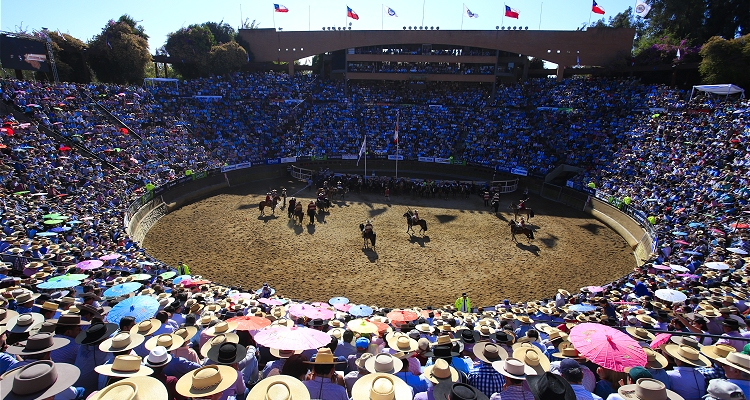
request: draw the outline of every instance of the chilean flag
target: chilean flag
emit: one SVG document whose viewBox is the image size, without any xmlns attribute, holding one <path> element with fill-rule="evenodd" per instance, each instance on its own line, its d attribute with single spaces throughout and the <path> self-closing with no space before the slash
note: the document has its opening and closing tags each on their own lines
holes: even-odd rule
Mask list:
<svg viewBox="0 0 750 400">
<path fill-rule="evenodd" d="M 605 10 L 597 4 L 596 0 L 593 0 L 592 11 L 593 13 L 602 14 L 602 15 L 605 14 Z"/>
<path fill-rule="evenodd" d="M 510 7 L 506 5 L 505 8 L 505 16 L 508 17 L 517 19 L 519 18 L 519 14 L 518 10 L 511 8 Z"/>
<path fill-rule="evenodd" d="M 351 18 L 355 20 L 359 20 L 359 16 L 349 7 L 347 5 L 347 17 Z"/>
<path fill-rule="evenodd" d="M 283 5 L 278 4 L 274 4 L 274 10 L 275 12 L 286 13 L 289 11 L 288 8 Z"/>
</svg>

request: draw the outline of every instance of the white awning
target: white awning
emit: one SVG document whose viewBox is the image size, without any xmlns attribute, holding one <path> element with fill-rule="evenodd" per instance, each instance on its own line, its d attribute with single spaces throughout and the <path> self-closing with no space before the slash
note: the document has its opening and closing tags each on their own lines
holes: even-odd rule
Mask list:
<svg viewBox="0 0 750 400">
<path fill-rule="evenodd" d="M 714 85 L 699 85 L 692 87 L 696 90 L 722 95 L 728 95 L 740 93 L 744 93 L 744 89 L 740 88 L 740 87 L 733 84 L 718 84 Z"/>
</svg>

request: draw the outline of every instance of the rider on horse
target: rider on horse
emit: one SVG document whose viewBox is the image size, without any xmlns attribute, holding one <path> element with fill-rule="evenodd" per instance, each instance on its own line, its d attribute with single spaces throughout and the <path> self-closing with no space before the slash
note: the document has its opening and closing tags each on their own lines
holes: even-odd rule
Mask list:
<svg viewBox="0 0 750 400">
<path fill-rule="evenodd" d="M 519 229 L 521 229 L 526 228 L 526 224 L 524 219 L 525 218 L 521 217 L 519 222 L 518 225 Z"/>
<path fill-rule="evenodd" d="M 366 220 L 363 231 L 363 237 L 368 237 L 373 231 L 373 226 L 370 220 Z"/>
<path fill-rule="evenodd" d="M 418 224 L 419 220 L 420 220 L 419 216 L 418 211 L 416 208 L 413 212 L 412 219 L 414 224 Z"/>
<path fill-rule="evenodd" d="M 266 196 L 265 200 L 267 204 L 271 204 L 272 199 L 271 194 L 269 191 L 266 195 Z"/>
<path fill-rule="evenodd" d="M 519 201 L 518 208 L 519 211 L 525 211 L 526 209 L 526 201 L 528 201 L 528 197 L 527 199 L 523 199 Z"/>
</svg>

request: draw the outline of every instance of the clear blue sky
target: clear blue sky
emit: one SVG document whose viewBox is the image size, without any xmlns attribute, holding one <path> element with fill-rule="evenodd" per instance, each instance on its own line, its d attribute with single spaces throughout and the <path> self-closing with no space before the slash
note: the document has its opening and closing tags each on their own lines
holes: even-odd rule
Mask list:
<svg viewBox="0 0 750 400">
<path fill-rule="evenodd" d="M 240 26 L 241 16 L 258 22 L 261 28 L 271 28 L 275 26 L 291 30 L 319 30 L 325 26 L 342 26 L 351 22 L 354 30 L 380 30 L 382 20 L 384 29 L 400 29 L 404 26 L 418 26 L 422 24 L 424 4 L 424 26 L 439 26 L 441 30 L 461 29 L 464 4 L 480 17 L 476 19 L 463 18 L 463 30 L 489 30 L 498 25 L 519 26 L 545 30 L 574 30 L 589 21 L 592 0 L 507 0 L 507 4 L 521 12 L 518 20 L 506 18 L 503 23 L 504 2 L 496 0 L 425 0 L 385 0 L 385 4 L 379 1 L 355 0 L 281 0 L 280 3 L 290 9 L 288 13 L 273 13 L 273 1 L 181 0 L 97 0 L 1 0 L 0 5 L 0 28 L 4 31 L 16 31 L 20 26 L 29 31 L 43 27 L 67 33 L 86 41 L 98 34 L 109 19 L 116 19 L 125 12 L 142 24 L 150 37 L 149 44 L 152 51 L 165 43 L 167 34 L 190 24 L 223 20 L 236 28 Z M 607 18 L 636 5 L 634 0 L 597 0 L 598 4 L 605 9 Z M 360 16 L 358 21 L 346 18 L 347 4 Z M 399 17 L 384 16 L 382 4 L 394 9 Z M 592 21 L 602 17 L 594 14 L 590 17 Z"/>
</svg>

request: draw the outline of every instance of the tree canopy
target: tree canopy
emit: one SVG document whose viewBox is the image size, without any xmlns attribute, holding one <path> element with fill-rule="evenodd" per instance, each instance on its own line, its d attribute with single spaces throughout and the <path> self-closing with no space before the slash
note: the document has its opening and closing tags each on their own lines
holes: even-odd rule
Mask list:
<svg viewBox="0 0 750 400">
<path fill-rule="evenodd" d="M 120 83 L 141 83 L 145 75 L 145 66 L 151 59 L 148 43 L 144 32 L 139 32 L 137 28 L 133 28 L 128 22 L 117 22 L 111 19 L 98 35 L 93 38 L 89 44 L 87 55 L 88 62 L 98 79 L 105 82 Z"/>
<path fill-rule="evenodd" d="M 701 48 L 700 53 L 702 57 L 699 70 L 705 82 L 709 84 L 726 83 L 733 83 L 745 88 L 750 88 L 750 77 L 747 73 L 750 68 L 750 34 L 738 38 L 727 40 L 721 37 L 715 36 L 709 39 L 707 43 Z"/>
<path fill-rule="evenodd" d="M 184 77 L 188 79 L 215 74 L 220 75 L 240 70 L 248 61 L 250 57 L 247 50 L 249 46 L 241 40 L 234 28 L 223 22 L 208 22 L 201 24 L 194 24 L 169 34 L 164 48 L 173 61 L 173 67 Z"/>
<path fill-rule="evenodd" d="M 89 83 L 91 80 L 91 72 L 85 58 L 85 52 L 87 48 L 86 44 L 80 40 L 68 34 L 64 34 L 55 32 L 48 32 L 52 42 L 52 47 L 60 80 L 68 82 Z"/>
</svg>

